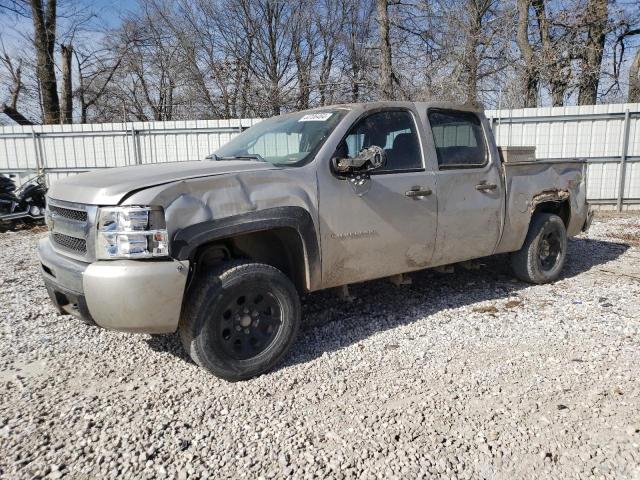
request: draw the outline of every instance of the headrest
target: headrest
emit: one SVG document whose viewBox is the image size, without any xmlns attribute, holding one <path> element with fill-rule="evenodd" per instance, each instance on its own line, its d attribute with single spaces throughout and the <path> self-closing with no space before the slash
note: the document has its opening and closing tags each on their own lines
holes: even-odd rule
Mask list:
<svg viewBox="0 0 640 480">
<path fill-rule="evenodd" d="M 412 133 L 403 133 L 396 136 L 393 143 L 393 149 L 396 150 L 396 149 L 405 150 L 411 149 L 415 147 L 415 141 L 414 137 Z"/>
</svg>

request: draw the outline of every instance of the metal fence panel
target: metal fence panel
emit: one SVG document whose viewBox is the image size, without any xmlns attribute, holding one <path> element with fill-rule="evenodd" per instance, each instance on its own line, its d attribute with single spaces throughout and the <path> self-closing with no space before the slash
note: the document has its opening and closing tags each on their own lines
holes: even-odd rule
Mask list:
<svg viewBox="0 0 640 480">
<path fill-rule="evenodd" d="M 18 126 L 0 127 L 0 172 L 16 175 L 19 181 L 41 169 L 47 173 L 50 183 L 68 175 L 89 170 L 150 163 L 183 161 L 203 158 L 227 142 L 241 131 L 256 123 L 259 119 L 237 119 L 227 120 L 111 123 L 95 124 Z"/>
<path fill-rule="evenodd" d="M 509 146 L 536 146 L 536 156 L 541 159 L 587 158 L 588 164 L 588 181 L 587 196 L 591 202 L 609 205 L 617 205 L 619 209 L 640 204 L 640 104 L 603 105 L 507 110 L 487 110 L 486 115 L 490 118 L 498 145 Z"/>
</svg>

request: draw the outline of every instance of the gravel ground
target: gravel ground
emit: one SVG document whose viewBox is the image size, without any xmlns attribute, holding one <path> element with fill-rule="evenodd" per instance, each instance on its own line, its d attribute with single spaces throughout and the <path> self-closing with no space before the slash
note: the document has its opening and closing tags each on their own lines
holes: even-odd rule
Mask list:
<svg viewBox="0 0 640 480">
<path fill-rule="evenodd" d="M 640 216 L 611 217 L 597 219 L 590 233 L 570 242 L 570 256 L 562 279 L 552 285 L 531 286 L 512 280 L 503 256 L 484 260 L 480 269 L 461 269 L 452 274 L 425 272 L 413 275 L 413 285 L 397 287 L 381 280 L 352 288 L 357 300 L 347 303 L 324 291 L 304 299 L 305 324 L 292 353 L 276 371 L 243 383 L 226 383 L 199 369 L 183 355 L 177 336 L 126 335 L 89 328 L 70 317 L 55 314 L 40 280 L 34 249 L 41 232 L 0 233 L 0 478 L 190 478 L 323 477 L 404 478 L 421 476 L 447 478 L 640 478 Z"/>
</svg>

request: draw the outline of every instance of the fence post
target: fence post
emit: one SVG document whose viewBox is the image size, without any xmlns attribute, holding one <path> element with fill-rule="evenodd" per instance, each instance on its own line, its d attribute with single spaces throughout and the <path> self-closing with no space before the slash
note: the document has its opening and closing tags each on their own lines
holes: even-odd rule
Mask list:
<svg viewBox="0 0 640 480">
<path fill-rule="evenodd" d="M 39 144 L 36 132 L 32 130 L 32 135 L 34 151 L 35 153 L 36 165 L 38 172 L 38 174 L 41 168 L 41 163 Z"/>
<path fill-rule="evenodd" d="M 41 168 L 44 174 L 46 172 L 47 164 L 45 153 L 42 146 L 42 137 L 41 139 L 42 132 L 36 132 L 32 130 L 32 137 L 34 141 L 34 147 L 36 150 L 36 162 L 38 171 L 38 175 L 40 172 Z"/>
<path fill-rule="evenodd" d="M 618 213 L 622 211 L 624 200 L 624 192 L 626 176 L 626 168 L 630 130 L 630 112 L 628 108 L 625 110 L 623 132 L 623 139 L 619 172 L 620 172 L 618 188 L 617 209 Z"/>
<path fill-rule="evenodd" d="M 140 165 L 142 162 L 141 158 L 141 154 L 139 140 L 139 131 L 135 129 L 132 124 L 131 134 L 132 136 L 132 144 L 134 159 L 136 165 Z"/>
</svg>

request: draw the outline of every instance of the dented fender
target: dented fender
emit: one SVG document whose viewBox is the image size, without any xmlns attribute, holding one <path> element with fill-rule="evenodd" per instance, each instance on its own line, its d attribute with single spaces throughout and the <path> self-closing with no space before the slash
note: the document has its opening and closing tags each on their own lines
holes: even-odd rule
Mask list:
<svg viewBox="0 0 640 480">
<path fill-rule="evenodd" d="M 507 207 L 506 211 L 504 232 L 495 253 L 501 253 L 517 251 L 521 248 L 527 235 L 532 215 L 540 204 L 551 202 L 568 202 L 570 209 L 569 222 L 567 228 L 568 237 L 579 234 L 588 216 L 588 204 L 586 200 L 586 188 L 585 175 L 586 163 L 582 160 L 569 160 L 567 161 L 548 161 L 526 162 L 511 164 L 503 164 L 503 169 L 506 187 L 505 195 Z"/>
<path fill-rule="evenodd" d="M 207 243 L 237 235 L 279 228 L 291 228 L 299 234 L 304 250 L 307 289 L 312 290 L 320 287 L 320 249 L 317 234 L 318 213 L 315 172 L 312 167 L 287 168 L 285 175 L 282 168 L 245 172 L 241 175 L 224 175 L 202 178 L 185 179 L 139 191 L 129 196 L 122 204 L 161 206 L 164 210 L 170 241 L 170 252 L 172 257 L 181 260 L 191 259 L 199 247 Z"/>
</svg>

